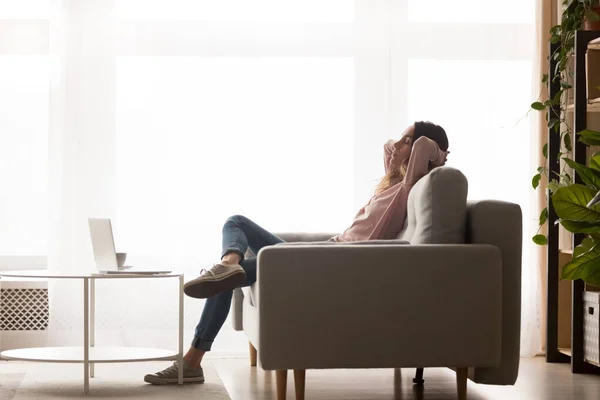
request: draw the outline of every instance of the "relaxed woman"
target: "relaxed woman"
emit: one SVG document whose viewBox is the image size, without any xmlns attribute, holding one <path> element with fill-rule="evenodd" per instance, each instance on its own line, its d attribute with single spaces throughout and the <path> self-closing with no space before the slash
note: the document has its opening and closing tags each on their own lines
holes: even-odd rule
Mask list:
<svg viewBox="0 0 600 400">
<path fill-rule="evenodd" d="M 434 168 L 445 164 L 448 153 L 448 139 L 443 128 L 429 122 L 416 122 L 405 130 L 400 140 L 396 141 L 390 140 L 384 146 L 384 156 L 385 174 L 369 202 L 359 210 L 352 223 L 343 233 L 328 240 L 337 242 L 349 242 L 396 238 L 403 227 L 407 211 L 407 203 L 409 192 L 416 182 Z M 184 383 L 204 383 L 203 373 L 200 363 L 204 355 L 211 347 L 229 312 L 234 288 L 253 285 L 257 278 L 257 261 L 255 257 L 245 259 L 245 254 L 248 248 L 256 255 L 262 247 L 284 242 L 280 238 L 264 229 L 246 217 L 237 215 L 227 219 L 222 230 L 222 248 L 221 261 L 208 270 L 202 270 L 199 277 L 185 284 L 184 291 L 186 295 L 196 298 L 207 298 L 203 312 L 195 331 L 195 335 L 191 345 L 184 357 Z M 155 384 L 172 384 L 177 383 L 179 365 L 175 363 L 161 372 L 146 375 L 144 381 Z"/>
</svg>

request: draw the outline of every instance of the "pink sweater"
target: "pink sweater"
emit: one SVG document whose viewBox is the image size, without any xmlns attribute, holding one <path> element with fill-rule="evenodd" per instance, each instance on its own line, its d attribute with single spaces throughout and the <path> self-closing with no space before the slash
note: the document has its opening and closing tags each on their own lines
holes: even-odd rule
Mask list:
<svg viewBox="0 0 600 400">
<path fill-rule="evenodd" d="M 426 137 L 421 137 L 414 142 L 405 177 L 402 181 L 371 198 L 367 205 L 359 210 L 351 226 L 340 235 L 334 237 L 330 240 L 338 242 L 346 242 L 396 238 L 403 227 L 407 211 L 407 203 L 410 190 L 418 180 L 427 174 L 430 161 L 437 165 L 443 165 L 447 153 L 439 149 L 438 144 Z M 395 141 L 391 140 L 384 145 L 384 160 L 386 174 L 391 168 L 390 163 Z"/>
</svg>

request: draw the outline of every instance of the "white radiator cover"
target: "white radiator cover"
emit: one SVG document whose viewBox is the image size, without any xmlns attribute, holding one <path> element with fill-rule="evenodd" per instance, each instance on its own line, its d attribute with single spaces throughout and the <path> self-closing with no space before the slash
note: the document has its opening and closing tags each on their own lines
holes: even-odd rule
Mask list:
<svg viewBox="0 0 600 400">
<path fill-rule="evenodd" d="M 49 317 L 48 290 L 47 280 L 37 279 L 1 278 L 0 283 L 0 350 L 6 350 L 20 348 L 44 346 L 46 342 Z"/>
</svg>

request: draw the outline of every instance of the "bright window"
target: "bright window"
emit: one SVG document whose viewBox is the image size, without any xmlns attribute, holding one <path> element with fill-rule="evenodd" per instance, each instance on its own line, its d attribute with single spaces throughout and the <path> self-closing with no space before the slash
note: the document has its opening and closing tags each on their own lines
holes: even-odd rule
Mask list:
<svg viewBox="0 0 600 400">
<path fill-rule="evenodd" d="M 0 182 L 2 182 L 2 192 L 0 202 L 0 255 L 29 255 L 46 254 L 47 248 L 47 153 L 49 80 L 48 71 L 48 56 L 16 56 L 0 55 Z"/>
<path fill-rule="evenodd" d="M 497 3 L 481 0 L 456 0 L 452 1 L 444 0 L 431 0 L 427 1 L 419 0 L 408 0 L 408 21 L 413 22 L 458 23 L 471 23 L 475 24 L 498 23 L 524 23 L 528 24 L 534 22 L 535 4 L 535 0 L 507 0 Z"/>
<path fill-rule="evenodd" d="M 354 106 L 353 85 L 353 60 L 349 58 L 311 58 L 279 57 L 251 58 L 155 57 L 119 57 L 117 64 L 117 218 L 124 245 L 131 251 L 146 253 L 167 248 L 196 249 L 202 242 L 202 252 L 208 256 L 220 251 L 219 233 L 226 218 L 234 214 L 246 215 L 271 231 L 333 231 L 352 222 L 352 182 Z M 139 229 L 151 222 L 153 229 Z"/>
<path fill-rule="evenodd" d="M 119 18 L 133 20 L 196 20 L 219 21 L 260 21 L 283 22 L 351 22 L 353 18 L 354 1 L 346 0 L 222 0 L 217 1 L 211 0 L 117 0 L 117 14 Z"/>
<path fill-rule="evenodd" d="M 52 3 L 52 0 L 0 0 L 0 19 L 47 19 L 49 16 Z"/>
</svg>

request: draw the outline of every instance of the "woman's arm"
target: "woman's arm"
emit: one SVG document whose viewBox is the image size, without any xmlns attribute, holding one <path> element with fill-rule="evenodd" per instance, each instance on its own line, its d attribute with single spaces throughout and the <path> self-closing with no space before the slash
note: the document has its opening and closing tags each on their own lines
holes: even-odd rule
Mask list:
<svg viewBox="0 0 600 400">
<path fill-rule="evenodd" d="M 418 139 L 414 142 L 405 177 L 403 182 L 407 185 L 414 185 L 418 180 L 429 172 L 429 161 L 438 166 L 444 165 L 447 154 L 447 152 L 441 150 L 435 141 L 423 136 Z"/>
<path fill-rule="evenodd" d="M 391 157 L 394 150 L 394 147 L 395 141 L 391 139 L 385 143 L 384 146 L 384 160 L 385 174 L 389 173 L 392 168 L 391 164 Z"/>
</svg>

